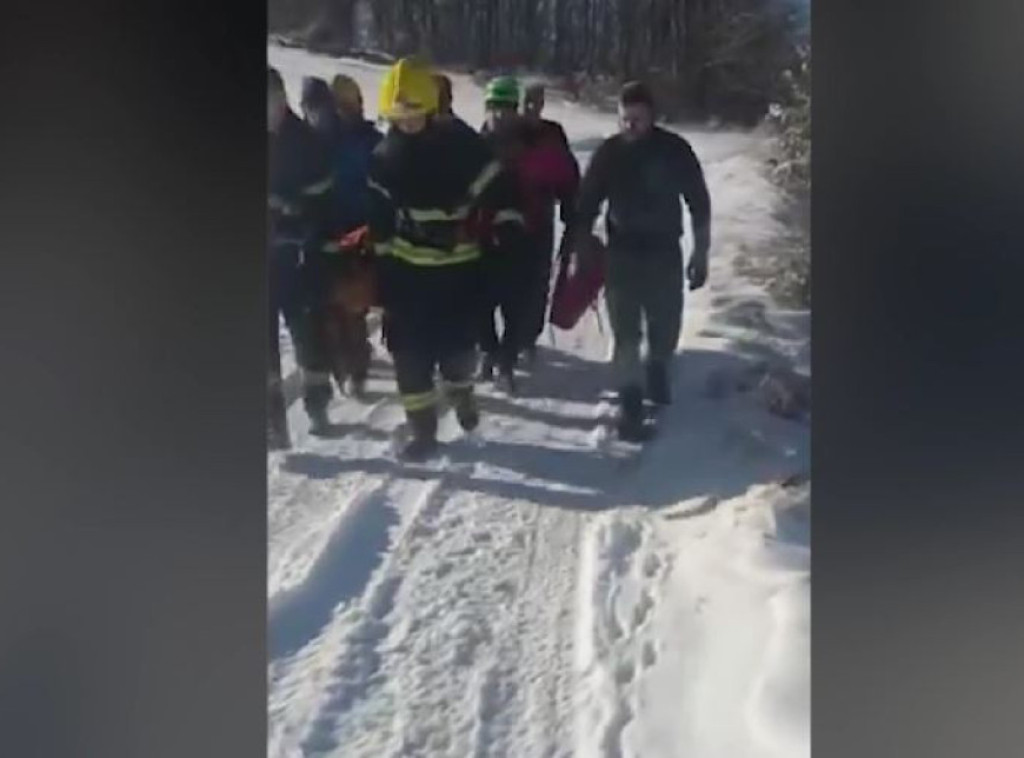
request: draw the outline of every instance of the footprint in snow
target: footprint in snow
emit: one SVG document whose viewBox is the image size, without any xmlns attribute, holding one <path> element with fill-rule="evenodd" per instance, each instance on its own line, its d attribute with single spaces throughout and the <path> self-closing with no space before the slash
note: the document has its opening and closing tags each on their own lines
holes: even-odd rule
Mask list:
<svg viewBox="0 0 1024 758">
<path fill-rule="evenodd" d="M 511 596 L 515 595 L 516 590 L 514 584 L 511 580 L 504 580 L 494 585 L 494 591 L 502 595 Z"/>
<path fill-rule="evenodd" d="M 662 563 L 658 556 L 654 552 L 647 555 L 644 561 L 643 567 L 644 575 L 649 578 L 653 578 L 661 567 Z"/>
<path fill-rule="evenodd" d="M 655 604 L 648 593 L 645 590 L 641 595 L 633 613 L 633 623 L 635 628 L 641 627 L 647 620 Z"/>
<path fill-rule="evenodd" d="M 635 674 L 635 668 L 632 662 L 627 660 L 620 661 L 615 670 L 615 678 L 619 685 L 628 685 L 633 681 Z"/>
<path fill-rule="evenodd" d="M 450 573 L 453 567 L 450 562 L 445 561 L 438 565 L 435 569 L 434 574 L 437 579 L 441 579 Z"/>
<path fill-rule="evenodd" d="M 656 647 L 653 641 L 649 640 L 643 644 L 641 655 L 641 661 L 644 668 L 648 668 L 654 665 L 657 660 L 657 652 Z"/>
</svg>

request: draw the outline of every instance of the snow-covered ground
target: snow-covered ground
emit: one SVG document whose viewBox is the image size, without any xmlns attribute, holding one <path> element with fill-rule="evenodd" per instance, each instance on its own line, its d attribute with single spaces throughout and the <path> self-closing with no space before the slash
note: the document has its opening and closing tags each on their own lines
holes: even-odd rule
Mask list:
<svg viewBox="0 0 1024 758">
<path fill-rule="evenodd" d="M 484 420 L 475 440 L 463 438 L 450 415 L 442 421 L 441 437 L 450 443 L 437 465 L 415 469 L 398 466 L 389 456 L 390 435 L 403 419 L 385 353 L 377 351 L 367 404 L 338 398 L 330 410 L 339 432 L 333 439 L 311 438 L 298 403 L 290 411 L 295 450 L 269 456 L 269 755 L 273 758 L 300 756 L 519 756 L 752 758 L 809 756 L 809 488 L 784 479 L 809 469 L 808 425 L 774 417 L 745 378 L 767 361 L 809 370 L 807 314 L 775 309 L 761 289 L 733 275 L 732 260 L 770 243 L 775 192 L 759 171 L 766 144 L 758 134 L 685 132 L 705 166 L 714 205 L 712 264 L 709 287 L 688 296 L 675 384 L 677 402 L 663 417 L 661 437 L 639 457 L 622 459 L 606 445 L 601 421 L 613 411 L 606 397 L 607 320 L 588 315 L 572 333 L 556 333 L 515 399 L 480 388 Z M 372 112 L 382 68 L 270 47 L 269 61 L 281 70 L 294 101 L 303 75 L 346 72 L 360 81 Z M 581 161 L 615 128 L 613 117 L 553 100 L 548 113 L 563 123 Z M 474 126 L 483 119 L 480 91 L 468 78 L 455 77 L 455 109 Z"/>
</svg>

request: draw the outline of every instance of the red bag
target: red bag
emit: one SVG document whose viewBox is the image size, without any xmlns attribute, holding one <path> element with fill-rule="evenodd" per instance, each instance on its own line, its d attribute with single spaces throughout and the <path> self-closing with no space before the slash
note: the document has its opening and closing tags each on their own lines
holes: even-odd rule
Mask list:
<svg viewBox="0 0 1024 758">
<path fill-rule="evenodd" d="M 595 239 L 599 249 L 591 254 L 595 264 L 585 268 L 575 267 L 570 271 L 570 256 L 566 254 L 560 255 L 560 266 L 553 293 L 549 322 L 560 329 L 567 330 L 574 328 L 586 310 L 594 304 L 605 283 L 605 259 L 603 246 Z"/>
</svg>

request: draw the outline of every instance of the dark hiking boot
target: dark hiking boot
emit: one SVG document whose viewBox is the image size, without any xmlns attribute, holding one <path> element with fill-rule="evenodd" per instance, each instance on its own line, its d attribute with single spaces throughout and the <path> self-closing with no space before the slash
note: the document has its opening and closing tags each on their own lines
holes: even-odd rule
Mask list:
<svg viewBox="0 0 1024 758">
<path fill-rule="evenodd" d="M 515 395 L 517 387 L 514 371 L 506 369 L 500 371 L 494 385 L 499 391 L 509 395 Z"/>
<path fill-rule="evenodd" d="M 364 376 L 352 376 L 349 381 L 348 392 L 352 397 L 361 402 L 365 402 L 367 398 L 366 387 L 367 378 Z"/>
<path fill-rule="evenodd" d="M 438 443 L 436 437 L 438 423 L 436 409 L 432 407 L 407 413 L 408 425 L 411 435 L 400 451 L 399 455 L 401 459 L 414 462 L 425 460 L 433 455 L 438 449 Z"/>
<path fill-rule="evenodd" d="M 478 380 L 482 382 L 488 382 L 493 381 L 497 361 L 495 355 L 488 353 L 484 355 L 478 374 Z"/>
<path fill-rule="evenodd" d="M 276 382 L 268 394 L 267 439 L 268 450 L 272 451 L 290 449 L 291 445 L 287 419 L 287 413 L 285 397 L 280 387 L 280 382 Z"/>
<path fill-rule="evenodd" d="M 511 395 L 516 393 L 516 382 L 515 373 L 519 358 L 518 351 L 506 346 L 502 351 L 498 358 L 498 377 L 495 382 L 495 386 L 499 391 Z"/>
<path fill-rule="evenodd" d="M 471 391 L 461 391 L 452 394 L 452 399 L 456 418 L 461 428 L 467 433 L 475 430 L 479 424 L 480 420 L 480 416 L 475 397 Z"/>
<path fill-rule="evenodd" d="M 616 429 L 619 439 L 628 442 L 643 442 L 651 439 L 651 430 L 646 421 L 643 405 L 643 393 L 639 387 L 628 387 L 622 389 L 619 394 L 620 406 L 620 411 Z"/>
<path fill-rule="evenodd" d="M 310 434 L 317 436 L 324 436 L 328 434 L 331 428 L 330 420 L 327 411 L 327 407 L 319 407 L 308 408 L 307 411 L 310 422 Z"/>
<path fill-rule="evenodd" d="M 536 346 L 531 346 L 523 351 L 522 359 L 524 366 L 527 370 L 532 370 L 536 368 L 538 353 Z"/>
<path fill-rule="evenodd" d="M 671 405 L 672 399 L 667 367 L 663 362 L 651 362 L 646 365 L 646 394 L 648 399 L 657 406 L 666 406 Z"/>
<path fill-rule="evenodd" d="M 331 374 L 340 394 L 345 394 L 348 378 L 348 373 L 342 368 L 335 366 L 332 370 Z"/>
<path fill-rule="evenodd" d="M 273 451 L 278 451 L 289 450 L 291 446 L 290 436 L 286 427 L 282 428 L 270 423 L 267 429 L 267 446 L 268 452 Z"/>
<path fill-rule="evenodd" d="M 402 460 L 408 462 L 422 462 L 427 460 L 434 456 L 438 450 L 439 445 L 436 438 L 421 438 L 413 436 L 402 448 L 399 455 Z"/>
</svg>

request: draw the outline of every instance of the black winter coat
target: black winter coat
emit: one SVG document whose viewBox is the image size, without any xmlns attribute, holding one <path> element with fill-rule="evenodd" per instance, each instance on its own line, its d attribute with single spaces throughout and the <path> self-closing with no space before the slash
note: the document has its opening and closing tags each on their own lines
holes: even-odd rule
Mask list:
<svg viewBox="0 0 1024 758">
<path fill-rule="evenodd" d="M 603 201 L 608 200 L 607 231 L 610 245 L 635 247 L 675 245 L 683 233 L 682 209 L 680 203 L 680 194 L 686 200 L 698 240 L 707 233 L 710 223 L 710 200 L 701 166 L 689 143 L 684 138 L 655 126 L 650 134 L 632 143 L 617 135 L 610 137 L 596 151 L 583 177 L 578 204 L 578 226 L 585 231 L 590 230 Z"/>
</svg>

